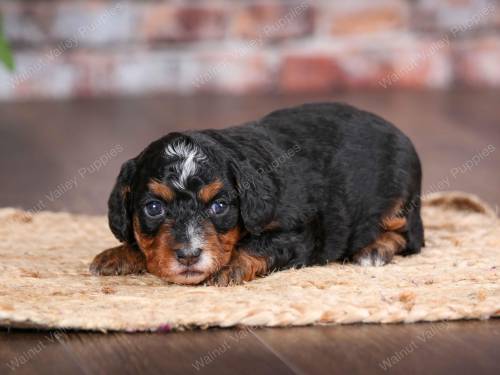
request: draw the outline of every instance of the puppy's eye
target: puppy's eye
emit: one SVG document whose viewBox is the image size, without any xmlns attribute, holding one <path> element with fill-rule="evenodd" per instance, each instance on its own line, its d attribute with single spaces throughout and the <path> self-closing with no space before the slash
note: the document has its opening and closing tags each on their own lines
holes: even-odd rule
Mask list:
<svg viewBox="0 0 500 375">
<path fill-rule="evenodd" d="M 209 209 L 210 213 L 214 215 L 220 215 L 226 212 L 228 207 L 227 203 L 223 200 L 215 200 L 211 205 Z"/>
<path fill-rule="evenodd" d="M 164 215 L 165 211 L 165 209 L 163 203 L 159 201 L 152 201 L 148 203 L 147 203 L 144 208 L 146 215 L 152 218 L 157 218 Z"/>
</svg>

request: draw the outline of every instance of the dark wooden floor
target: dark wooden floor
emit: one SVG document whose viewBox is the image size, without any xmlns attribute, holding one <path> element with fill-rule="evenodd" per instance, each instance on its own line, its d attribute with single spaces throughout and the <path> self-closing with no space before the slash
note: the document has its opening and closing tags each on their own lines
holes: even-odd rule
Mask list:
<svg viewBox="0 0 500 375">
<path fill-rule="evenodd" d="M 80 374 L 128 374 L 141 373 L 194 374 L 198 373 L 213 374 L 356 374 L 386 373 L 403 374 L 499 374 L 500 321 L 486 321 L 481 322 L 446 322 L 408 325 L 365 325 L 239 330 L 235 329 L 146 334 L 108 334 L 59 332 L 57 336 L 50 332 L 20 332 L 0 333 L 0 373 L 37 374 L 69 373 Z"/>
<path fill-rule="evenodd" d="M 392 121 L 412 137 L 421 156 L 424 167 L 424 193 L 440 190 L 464 190 L 478 194 L 494 206 L 500 205 L 500 92 L 378 92 L 341 94 L 329 97 L 202 97 L 190 98 L 156 97 L 149 98 L 92 100 L 50 103 L 0 104 L 0 206 L 16 206 L 35 211 L 42 209 L 104 214 L 107 195 L 121 163 L 139 152 L 150 141 L 170 131 L 192 128 L 221 127 L 254 119 L 273 109 L 312 100 L 342 100 L 378 113 Z M 499 373 L 500 320 L 480 322 L 464 322 L 404 325 L 361 325 L 330 327 L 309 327 L 285 329 L 217 330 L 155 334 L 107 334 L 67 332 L 0 331 L 0 373 L 52 373 L 56 371 L 94 374 L 150 372 L 155 373 L 363 373 Z M 99 168 L 91 166 L 100 158 L 102 162 Z M 63 193 L 58 199 L 52 199 L 55 193 Z"/>
</svg>

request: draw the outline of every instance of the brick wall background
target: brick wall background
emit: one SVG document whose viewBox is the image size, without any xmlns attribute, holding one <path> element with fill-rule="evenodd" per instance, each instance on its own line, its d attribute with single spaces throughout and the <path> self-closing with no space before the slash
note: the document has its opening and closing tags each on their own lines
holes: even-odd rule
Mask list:
<svg viewBox="0 0 500 375">
<path fill-rule="evenodd" d="M 500 0 L 279 0 L 257 1 L 231 0 L 136 1 L 86 0 L 1 0 L 0 6 L 5 32 L 14 50 L 17 67 L 13 74 L 0 67 L 0 100 L 32 98 L 62 98 L 66 97 L 171 92 L 187 94 L 199 92 L 258 93 L 332 92 L 345 89 L 444 88 L 461 86 L 500 87 Z"/>
</svg>

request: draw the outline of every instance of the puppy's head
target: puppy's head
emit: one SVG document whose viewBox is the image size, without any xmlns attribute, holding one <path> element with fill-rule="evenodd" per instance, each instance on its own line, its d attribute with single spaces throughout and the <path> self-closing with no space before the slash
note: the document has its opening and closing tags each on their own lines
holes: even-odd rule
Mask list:
<svg viewBox="0 0 500 375">
<path fill-rule="evenodd" d="M 137 244 L 146 257 L 148 271 L 169 281 L 182 284 L 196 284 L 203 281 L 228 263 L 238 243 L 244 235 L 261 232 L 274 215 L 273 183 L 248 163 L 239 161 L 226 152 L 221 145 L 201 146 L 189 136 L 173 133 L 151 144 L 136 158 L 128 161 L 123 165 L 108 202 L 109 210 L 108 217 L 111 230 L 120 241 Z"/>
</svg>

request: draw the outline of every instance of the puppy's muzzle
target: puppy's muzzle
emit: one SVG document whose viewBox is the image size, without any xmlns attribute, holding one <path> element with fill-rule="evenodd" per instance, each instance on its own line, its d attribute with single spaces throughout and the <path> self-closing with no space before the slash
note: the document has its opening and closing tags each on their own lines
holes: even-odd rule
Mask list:
<svg viewBox="0 0 500 375">
<path fill-rule="evenodd" d="M 203 251 L 199 248 L 192 249 L 188 248 L 182 248 L 184 249 L 180 249 L 175 252 L 178 262 L 186 266 L 190 266 L 193 265 L 198 262 L 199 259 L 202 252 Z"/>
</svg>

